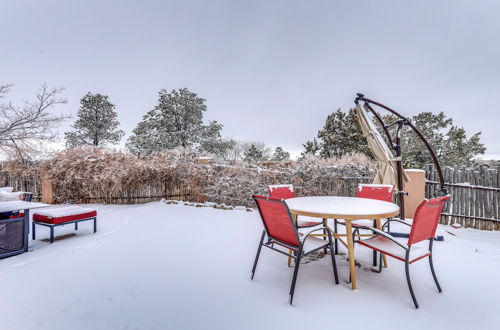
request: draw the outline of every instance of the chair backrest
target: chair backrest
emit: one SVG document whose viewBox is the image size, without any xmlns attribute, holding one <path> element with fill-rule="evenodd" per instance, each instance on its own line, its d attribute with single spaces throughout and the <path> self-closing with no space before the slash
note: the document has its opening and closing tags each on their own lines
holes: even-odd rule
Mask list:
<svg viewBox="0 0 500 330">
<path fill-rule="evenodd" d="M 357 188 L 357 197 L 366 198 L 384 201 L 393 202 L 393 199 L 395 187 L 394 185 L 370 184 L 359 184 Z"/>
<path fill-rule="evenodd" d="M 437 227 L 444 204 L 452 197 L 448 195 L 445 196 L 428 200 L 424 199 L 416 209 L 407 245 L 410 246 L 424 240 L 434 238 L 436 233 Z"/>
<path fill-rule="evenodd" d="M 294 188 L 292 184 L 280 184 L 278 185 L 268 185 L 267 188 L 270 195 L 270 197 L 282 199 L 286 199 L 295 197 L 295 195 Z"/>
<path fill-rule="evenodd" d="M 299 247 L 300 243 L 297 229 L 292 219 L 286 203 L 281 199 L 263 196 L 253 195 L 252 197 L 256 204 L 263 222 L 267 235 L 271 238 L 277 241 L 282 242 L 295 247 Z"/>
<path fill-rule="evenodd" d="M 31 202 L 33 197 L 33 193 L 31 193 L 25 192 L 23 198 L 24 201 Z"/>
</svg>

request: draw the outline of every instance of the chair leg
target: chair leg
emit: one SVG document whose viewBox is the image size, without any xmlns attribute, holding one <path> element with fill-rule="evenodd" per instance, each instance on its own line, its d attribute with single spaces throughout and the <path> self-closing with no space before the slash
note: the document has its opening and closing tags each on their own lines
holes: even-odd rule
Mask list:
<svg viewBox="0 0 500 330">
<path fill-rule="evenodd" d="M 296 282 L 300 264 L 302 253 L 302 247 L 300 247 L 296 257 L 294 270 L 291 287 L 290 291 L 289 302 L 291 306 L 293 303 L 293 299 L 295 288 Z"/>
<path fill-rule="evenodd" d="M 383 264 L 383 255 L 381 252 L 379 255 L 379 274 L 382 271 L 383 267 L 382 268 Z"/>
<path fill-rule="evenodd" d="M 75 230 L 78 230 L 78 222 L 75 222 Z"/>
<path fill-rule="evenodd" d="M 335 253 L 337 256 L 338 252 L 338 240 L 336 237 L 334 240 Z M 334 231 L 337 235 L 338 234 L 337 227 L 337 219 L 334 219 Z"/>
<path fill-rule="evenodd" d="M 414 304 L 416 309 L 420 308 L 419 307 L 412 287 L 409 270 L 409 260 L 407 256 L 405 263 L 405 269 L 407 282 L 410 293 Z"/>
<path fill-rule="evenodd" d="M 375 250 L 373 250 L 373 266 L 376 267 L 377 265 L 377 251 Z M 373 227 L 376 228 L 377 228 L 377 225 L 376 220 L 373 220 Z"/>
<path fill-rule="evenodd" d="M 35 224 L 33 221 L 32 226 L 32 240 L 35 240 L 36 235 L 35 232 Z"/>
<path fill-rule="evenodd" d="M 331 241 L 330 242 L 330 246 L 332 262 L 333 267 L 334 275 L 335 284 L 339 284 L 339 280 L 337 268 L 334 251 L 333 245 Z"/>
<path fill-rule="evenodd" d="M 439 292 L 440 292 L 441 294 L 442 290 L 439 283 L 436 275 L 435 272 L 433 265 L 432 254 L 429 257 L 429 262 L 432 274 L 436 285 Z"/>
<path fill-rule="evenodd" d="M 324 218 L 322 220 L 323 226 L 323 240 L 327 240 L 327 232 L 326 230 L 327 220 L 328 219 Z M 324 252 L 326 256 L 327 253 L 327 248 L 324 248 Z"/>
<path fill-rule="evenodd" d="M 93 226 L 94 224 L 93 228 L 94 226 L 93 230 L 95 234 L 97 230 L 97 220 L 98 219 L 94 218 L 94 223 Z"/>
<path fill-rule="evenodd" d="M 253 279 L 256 268 L 260 254 L 264 239 L 265 235 L 265 231 L 263 231 L 260 242 L 258 248 L 255 260 L 253 266 L 251 275 L 251 279 Z"/>
<path fill-rule="evenodd" d="M 50 228 L 50 243 L 51 245 L 54 241 L 54 228 L 52 225 Z"/>
</svg>

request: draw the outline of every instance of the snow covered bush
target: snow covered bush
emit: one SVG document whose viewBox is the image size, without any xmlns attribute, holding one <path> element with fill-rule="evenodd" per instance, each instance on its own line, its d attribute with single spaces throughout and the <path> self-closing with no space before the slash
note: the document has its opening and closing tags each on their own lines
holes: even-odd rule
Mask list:
<svg viewBox="0 0 500 330">
<path fill-rule="evenodd" d="M 321 160 L 312 158 L 298 162 L 277 162 L 259 165 L 240 162 L 235 165 L 231 165 L 199 158 L 197 154 L 185 149 L 176 149 L 144 157 L 139 157 L 129 153 L 87 147 L 65 151 L 43 164 L 43 171 L 53 182 L 57 202 L 95 202 L 128 203 L 141 202 L 168 197 L 190 194 L 183 199 L 199 202 L 208 201 L 228 205 L 253 207 L 252 194 L 266 194 L 266 184 L 293 183 L 298 195 L 354 195 L 355 187 L 359 182 L 370 182 L 376 173 L 375 164 L 362 155 L 345 156 L 341 158 Z"/>
</svg>

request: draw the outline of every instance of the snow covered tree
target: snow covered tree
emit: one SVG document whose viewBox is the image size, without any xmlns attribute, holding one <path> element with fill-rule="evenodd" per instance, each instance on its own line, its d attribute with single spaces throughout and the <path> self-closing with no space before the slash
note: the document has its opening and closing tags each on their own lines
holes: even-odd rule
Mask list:
<svg viewBox="0 0 500 330">
<path fill-rule="evenodd" d="M 274 161 L 289 161 L 290 159 L 290 153 L 283 150 L 282 147 L 278 147 L 280 146 L 276 147 L 272 157 L 271 160 Z"/>
<path fill-rule="evenodd" d="M 442 165 L 459 166 L 467 166 L 472 164 L 476 156 L 484 153 L 486 149 L 480 141 L 480 132 L 473 134 L 469 139 L 464 128 L 453 125 L 453 118 L 447 118 L 443 111 L 437 114 L 430 112 L 422 112 L 412 117 L 412 122 L 421 132 L 433 148 Z M 407 128 L 403 132 L 401 144 L 402 148 L 403 163 L 405 167 L 421 168 L 425 165 L 433 162 L 430 154 L 424 144 L 420 139 L 411 129 Z M 383 120 L 388 123 L 396 120 L 395 116 L 391 115 L 386 115 Z M 395 126 L 390 128 L 391 133 L 394 134 Z"/>
<path fill-rule="evenodd" d="M 108 101 L 108 96 L 99 94 L 93 94 L 89 92 L 80 101 L 81 105 L 77 113 L 78 118 L 72 126 L 73 130 L 65 133 L 66 143 L 66 147 L 71 148 L 87 145 L 91 145 L 97 147 L 101 147 L 110 144 L 115 144 L 119 142 L 125 133 L 118 128 L 120 124 L 117 119 L 117 114 L 115 110 L 115 105 Z"/>
<path fill-rule="evenodd" d="M 261 145 L 253 143 L 244 151 L 243 156 L 244 156 L 243 160 L 249 162 L 255 162 L 264 161 L 268 160 L 268 156 L 267 153 L 268 153 L 265 149 L 265 144 L 263 148 L 262 145 Z"/>
<path fill-rule="evenodd" d="M 311 141 L 307 141 L 303 146 L 305 150 L 302 153 L 301 151 L 301 155 L 300 159 L 304 159 L 308 155 L 317 156 L 318 153 L 320 148 L 316 138 L 315 138 Z"/>
<path fill-rule="evenodd" d="M 435 151 L 438 158 L 443 165 L 458 166 L 467 166 L 472 164 L 475 157 L 485 152 L 485 147 L 480 141 L 480 132 L 475 134 L 468 138 L 464 128 L 453 125 L 453 120 L 449 118 L 442 112 L 435 114 L 431 112 L 422 112 L 415 115 L 410 119 L 428 141 Z M 328 116 L 324 128 L 318 132 L 319 142 L 315 139 L 304 144 L 305 151 L 301 153 L 303 159 L 308 154 L 316 155 L 325 158 L 359 152 L 367 155 L 372 156 L 358 123 L 354 109 L 345 114 L 340 109 Z M 401 144 L 403 161 L 403 165 L 408 168 L 421 168 L 426 164 L 432 163 L 432 159 L 424 144 L 410 128 L 404 128 Z M 394 123 L 398 118 L 391 114 L 383 116 L 384 123 Z M 397 124 L 389 128 L 392 137 L 394 137 Z M 381 136 L 386 137 L 380 127 Z"/>
<path fill-rule="evenodd" d="M 440 157 L 442 162 L 447 165 L 462 166 L 468 166 L 472 164 L 476 156 L 485 154 L 486 149 L 483 143 L 480 142 L 480 138 L 481 132 L 475 133 L 469 139 L 464 128 L 452 125 L 446 134 L 446 138 L 440 151 Z"/>
<path fill-rule="evenodd" d="M 318 155 L 323 158 L 337 157 L 357 152 L 371 155 L 364 137 L 359 126 L 354 109 L 350 109 L 347 114 L 339 109 L 327 117 L 325 124 L 322 130 L 318 131 L 318 135 L 319 142 L 315 139 L 312 141 L 308 141 L 303 145 L 305 149 L 303 156 L 306 154 Z"/>
<path fill-rule="evenodd" d="M 225 160 L 229 161 L 234 164 L 237 160 L 241 160 L 243 158 L 244 148 L 244 143 L 240 141 L 237 141 L 233 139 L 229 139 L 227 140 L 226 140 L 228 147 L 226 151 L 222 157 L 220 157 L 224 160 Z"/>
<path fill-rule="evenodd" d="M 208 125 L 203 127 L 202 137 L 200 140 L 200 150 L 211 154 L 220 159 L 226 160 L 228 156 L 229 149 L 233 147 L 236 142 L 230 139 L 222 139 L 220 132 L 223 126 L 215 121 L 211 121 Z"/>
<path fill-rule="evenodd" d="M 203 125 L 203 114 L 207 109 L 205 103 L 205 99 L 198 97 L 197 94 L 190 91 L 186 88 L 178 89 L 168 92 L 163 88 L 159 93 L 158 105 L 144 116 L 143 119 L 133 131 L 132 136 L 128 139 L 127 146 L 131 151 L 138 154 L 143 153 L 159 152 L 164 149 L 171 149 L 176 147 L 193 148 L 199 148 L 204 151 L 217 153 L 226 147 L 220 137 L 220 131 L 223 126 L 215 121 L 211 121 L 208 125 Z"/>
<path fill-rule="evenodd" d="M 64 114 L 53 114 L 49 111 L 54 105 L 67 103 L 66 99 L 58 97 L 65 90 L 62 88 L 50 88 L 43 84 L 37 93 L 34 101 L 25 101 L 23 105 L 19 106 L 9 102 L 3 102 L 3 100 L 10 90 L 12 84 L 0 84 L 0 150 L 13 157 L 23 160 L 32 153 L 38 151 L 37 143 L 42 142 L 52 141 L 56 136 L 53 129 L 60 125 L 63 121 L 70 117 Z"/>
</svg>

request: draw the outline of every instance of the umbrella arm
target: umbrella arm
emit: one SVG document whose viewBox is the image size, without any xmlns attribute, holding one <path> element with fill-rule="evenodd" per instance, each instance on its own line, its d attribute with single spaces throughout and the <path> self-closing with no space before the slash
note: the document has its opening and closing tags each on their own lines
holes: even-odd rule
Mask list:
<svg viewBox="0 0 500 330">
<path fill-rule="evenodd" d="M 361 101 L 365 102 L 365 104 L 369 110 L 373 113 L 379 122 L 382 126 L 390 142 L 393 143 L 388 130 L 388 126 L 384 124 L 382 119 L 378 113 L 369 105 L 372 104 L 376 105 L 388 111 L 393 114 L 399 118 L 403 121 L 402 125 L 406 125 L 410 127 L 417 135 L 424 144 L 428 150 L 432 158 L 437 170 L 439 176 L 440 184 L 440 189 L 443 194 L 446 195 L 448 194 L 445 185 L 444 178 L 440 164 L 436 154 L 432 147 L 424 136 L 410 120 L 402 115 L 396 111 L 380 103 L 367 98 L 362 94 L 358 93 L 354 101 L 356 105 Z M 400 145 L 397 140 L 395 144 Z"/>
</svg>

